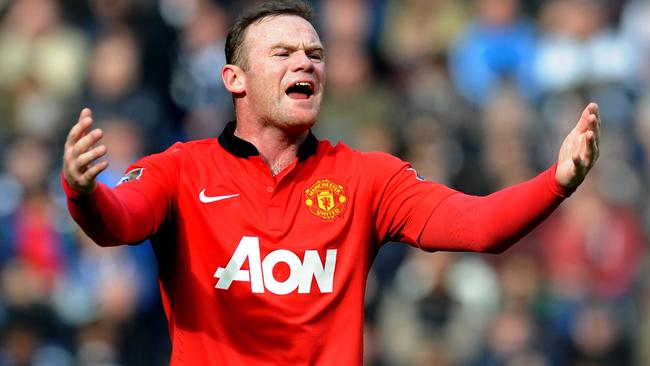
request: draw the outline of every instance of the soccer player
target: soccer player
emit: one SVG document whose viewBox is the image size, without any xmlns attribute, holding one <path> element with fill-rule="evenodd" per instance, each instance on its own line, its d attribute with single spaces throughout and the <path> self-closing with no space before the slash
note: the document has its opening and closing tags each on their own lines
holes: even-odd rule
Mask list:
<svg viewBox="0 0 650 366">
<path fill-rule="evenodd" d="M 560 148 L 557 162 L 533 179 L 483 197 L 470 196 L 420 178 L 409 164 L 385 153 L 364 153 L 317 139 L 309 130 L 316 122 L 324 92 L 325 74 L 325 50 L 311 22 L 313 12 L 300 2 L 266 2 L 239 17 L 229 32 L 226 45 L 227 64 L 221 71 L 225 86 L 233 95 L 237 121 L 229 123 L 219 138 L 177 143 L 164 152 L 148 156 L 133 164 L 114 190 L 96 182 L 96 177 L 108 164 L 96 160 L 108 152 L 100 142 L 103 131 L 91 128 L 93 119 L 90 109 L 84 109 L 66 139 L 62 177 L 70 212 L 85 232 L 101 246 L 137 243 L 150 237 L 159 265 L 159 280 L 172 343 L 171 365 L 361 365 L 364 291 L 368 270 L 380 246 L 387 241 L 401 241 L 430 252 L 439 250 L 501 252 L 541 222 L 580 184 L 598 157 L 599 118 L 597 105 L 589 103 Z"/>
</svg>

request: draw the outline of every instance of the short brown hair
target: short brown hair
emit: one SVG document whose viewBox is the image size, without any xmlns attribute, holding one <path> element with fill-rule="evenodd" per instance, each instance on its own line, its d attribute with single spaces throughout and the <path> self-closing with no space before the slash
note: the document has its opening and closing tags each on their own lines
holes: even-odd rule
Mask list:
<svg viewBox="0 0 650 366">
<path fill-rule="evenodd" d="M 243 42 L 248 27 L 264 18 L 283 15 L 294 15 L 302 18 L 313 24 L 315 13 L 313 9 L 307 2 L 300 0 L 279 0 L 265 2 L 255 7 L 250 8 L 242 13 L 235 21 L 228 33 L 225 46 L 226 63 L 237 65 L 243 68 L 247 68 L 247 60 L 243 53 Z"/>
</svg>

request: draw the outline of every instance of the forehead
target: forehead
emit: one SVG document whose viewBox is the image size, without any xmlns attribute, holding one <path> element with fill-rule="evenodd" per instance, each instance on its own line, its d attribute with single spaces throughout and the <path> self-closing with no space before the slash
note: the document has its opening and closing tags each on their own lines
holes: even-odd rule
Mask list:
<svg viewBox="0 0 650 366">
<path fill-rule="evenodd" d="M 318 34 L 312 25 L 306 20 L 298 16 L 288 15 L 273 16 L 266 17 L 250 25 L 246 32 L 244 42 L 248 47 L 255 48 L 270 48 L 280 44 L 296 45 L 296 47 L 303 45 L 309 47 L 317 46 L 322 47 Z"/>
</svg>

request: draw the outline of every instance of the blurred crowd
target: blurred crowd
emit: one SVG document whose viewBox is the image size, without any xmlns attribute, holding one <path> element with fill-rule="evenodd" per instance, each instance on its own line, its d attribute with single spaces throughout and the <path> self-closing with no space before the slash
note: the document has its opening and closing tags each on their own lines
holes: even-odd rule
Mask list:
<svg viewBox="0 0 650 366">
<path fill-rule="evenodd" d="M 318 28 L 326 47 L 327 92 L 315 135 L 365 151 L 384 150 L 411 162 L 422 176 L 478 196 L 535 176 L 555 161 L 558 147 L 589 100 L 599 103 L 602 117 L 601 158 L 585 183 L 539 229 L 500 256 L 463 253 L 425 253 L 395 242 L 384 246 L 374 264 L 367 287 L 365 351 L 366 365 L 465 366 L 603 366 L 650 365 L 650 263 L 647 252 L 650 221 L 650 115 L 650 0 L 321 0 L 312 2 L 319 12 Z M 77 228 L 67 213 L 60 181 L 62 146 L 67 132 L 84 106 L 93 108 L 96 124 L 104 129 L 110 167 L 99 180 L 113 186 L 129 163 L 148 153 L 160 151 L 175 141 L 218 136 L 226 122 L 234 118 L 231 99 L 220 80 L 226 30 L 238 12 L 253 1 L 201 0 L 0 0 L 0 365 L 166 365 L 171 347 L 158 291 L 156 262 L 149 244 L 100 249 Z"/>
</svg>

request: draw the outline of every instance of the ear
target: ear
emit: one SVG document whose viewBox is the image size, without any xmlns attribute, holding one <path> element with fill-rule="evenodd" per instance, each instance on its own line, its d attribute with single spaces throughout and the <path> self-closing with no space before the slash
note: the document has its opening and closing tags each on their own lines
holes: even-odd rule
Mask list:
<svg viewBox="0 0 650 366">
<path fill-rule="evenodd" d="M 241 94 L 245 92 L 245 74 L 243 70 L 238 66 L 230 64 L 226 64 L 222 69 L 221 76 L 226 89 L 233 94 Z"/>
</svg>

